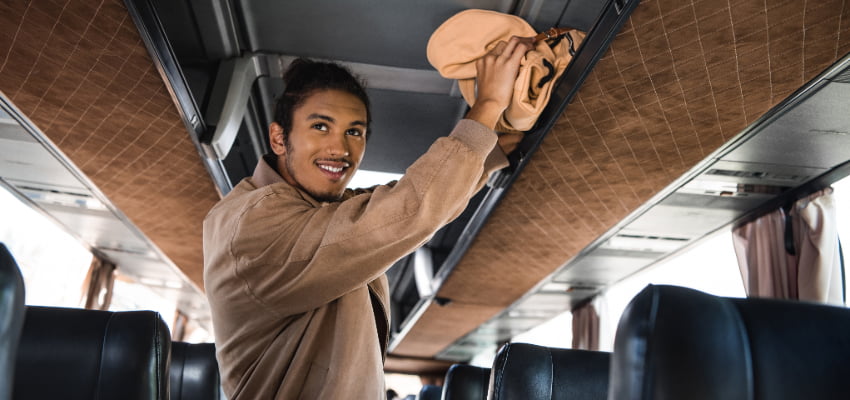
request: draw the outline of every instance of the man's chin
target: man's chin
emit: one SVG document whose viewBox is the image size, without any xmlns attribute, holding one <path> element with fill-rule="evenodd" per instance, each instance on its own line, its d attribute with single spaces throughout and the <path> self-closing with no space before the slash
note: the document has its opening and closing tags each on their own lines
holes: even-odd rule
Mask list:
<svg viewBox="0 0 850 400">
<path fill-rule="evenodd" d="M 309 194 L 316 200 L 320 202 L 336 202 L 341 200 L 344 190 L 337 193 L 308 191 L 308 195 Z"/>
</svg>

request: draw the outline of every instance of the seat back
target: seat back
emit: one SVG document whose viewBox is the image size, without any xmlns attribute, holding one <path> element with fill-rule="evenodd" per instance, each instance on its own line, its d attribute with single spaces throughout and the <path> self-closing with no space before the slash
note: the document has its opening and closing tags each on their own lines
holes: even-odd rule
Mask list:
<svg viewBox="0 0 850 400">
<path fill-rule="evenodd" d="M 634 298 L 622 316 L 617 331 L 611 370 L 611 398 L 629 400 L 686 398 L 690 399 L 773 400 L 843 398 L 847 396 L 847 378 L 850 372 L 850 309 L 803 302 L 766 299 L 736 299 L 717 297 L 687 288 L 650 285 Z"/>
<path fill-rule="evenodd" d="M 442 395 L 442 400 L 486 400 L 490 373 L 490 369 L 466 365 L 457 364 L 450 367 L 446 374 Z"/>
<path fill-rule="evenodd" d="M 551 348 L 522 343 L 509 343 L 502 347 L 493 363 L 488 394 L 488 399 L 493 400 L 521 399 L 536 400 L 565 400 L 569 399 L 584 400 L 606 399 L 608 390 L 610 353 L 605 352 Z"/>
<path fill-rule="evenodd" d="M 215 347 L 213 343 L 192 344 L 183 342 L 173 342 L 171 346 L 170 383 L 170 400 L 217 400 L 221 398 L 219 369 L 215 355 Z"/>
<path fill-rule="evenodd" d="M 24 319 L 25 308 L 24 301 L 24 285 L 21 273 L 14 259 L 6 247 L 0 242 L 0 400 L 6 400 L 11 398 L 15 359 Z"/>
<path fill-rule="evenodd" d="M 14 390 L 14 399 L 63 399 L 67 400 L 100 399 L 143 400 L 168 398 L 168 372 L 170 356 L 170 339 L 167 327 L 157 312 L 149 311 L 115 312 L 50 307 L 27 307 L 23 330 L 17 356 Z"/>
<path fill-rule="evenodd" d="M 419 400 L 439 400 L 441 396 L 442 390 L 442 386 L 432 385 L 424 385 L 421 389 L 416 399 Z"/>
</svg>

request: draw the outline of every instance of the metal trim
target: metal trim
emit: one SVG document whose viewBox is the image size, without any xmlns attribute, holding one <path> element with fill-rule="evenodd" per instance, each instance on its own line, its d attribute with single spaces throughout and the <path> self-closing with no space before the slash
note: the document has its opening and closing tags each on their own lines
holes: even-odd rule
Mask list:
<svg viewBox="0 0 850 400">
<path fill-rule="evenodd" d="M 207 156 L 214 151 L 202 145 L 200 138 L 207 132 L 207 128 L 180 69 L 172 49 L 165 35 L 162 25 L 150 0 L 124 0 L 125 5 L 147 49 L 150 56 L 174 102 L 178 112 L 199 154 L 221 197 L 227 194 L 233 187 L 220 160 Z"/>
</svg>

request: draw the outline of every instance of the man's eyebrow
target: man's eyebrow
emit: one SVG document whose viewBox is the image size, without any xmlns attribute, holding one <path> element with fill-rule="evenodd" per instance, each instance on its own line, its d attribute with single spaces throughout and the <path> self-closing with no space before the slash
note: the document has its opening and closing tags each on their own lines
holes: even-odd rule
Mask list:
<svg viewBox="0 0 850 400">
<path fill-rule="evenodd" d="M 333 123 L 336 123 L 336 120 L 332 117 L 322 114 L 314 113 L 309 115 L 308 115 L 307 119 L 310 120 L 314 119 L 318 119 Z M 363 126 L 363 127 L 367 126 L 365 121 L 356 120 L 351 122 L 350 126 Z"/>
<path fill-rule="evenodd" d="M 311 114 L 306 118 L 309 120 L 315 119 L 319 119 L 334 123 L 336 122 L 335 119 L 329 116 L 321 114 L 315 113 Z"/>
</svg>

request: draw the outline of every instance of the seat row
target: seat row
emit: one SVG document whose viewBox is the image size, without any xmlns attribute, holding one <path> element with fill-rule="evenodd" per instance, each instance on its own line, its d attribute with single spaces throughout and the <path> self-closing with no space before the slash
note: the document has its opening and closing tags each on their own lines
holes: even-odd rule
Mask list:
<svg viewBox="0 0 850 400">
<path fill-rule="evenodd" d="M 425 386 L 418 396 L 418 400 L 491 400 L 514 399 L 543 400 L 561 399 L 594 400 L 648 400 L 652 399 L 729 400 L 785 400 L 846 398 L 849 392 L 847 378 L 850 373 L 850 312 L 847 308 L 795 301 L 750 298 L 746 299 L 718 297 L 694 290 L 675 286 L 650 285 L 633 299 L 619 321 L 613 353 L 551 348 L 521 343 L 509 343 L 499 350 L 491 369 L 458 364 L 449 369 L 442 388 Z"/>
<path fill-rule="evenodd" d="M 11 255 L 0 243 L 0 399 L 108 399 L 137 400 L 160 399 L 187 400 L 218 400 L 220 396 L 220 381 L 214 345 L 210 343 L 194 344 L 171 341 L 168 328 L 158 313 L 151 311 L 115 312 L 67 308 L 24 306 L 22 277 Z"/>
</svg>

